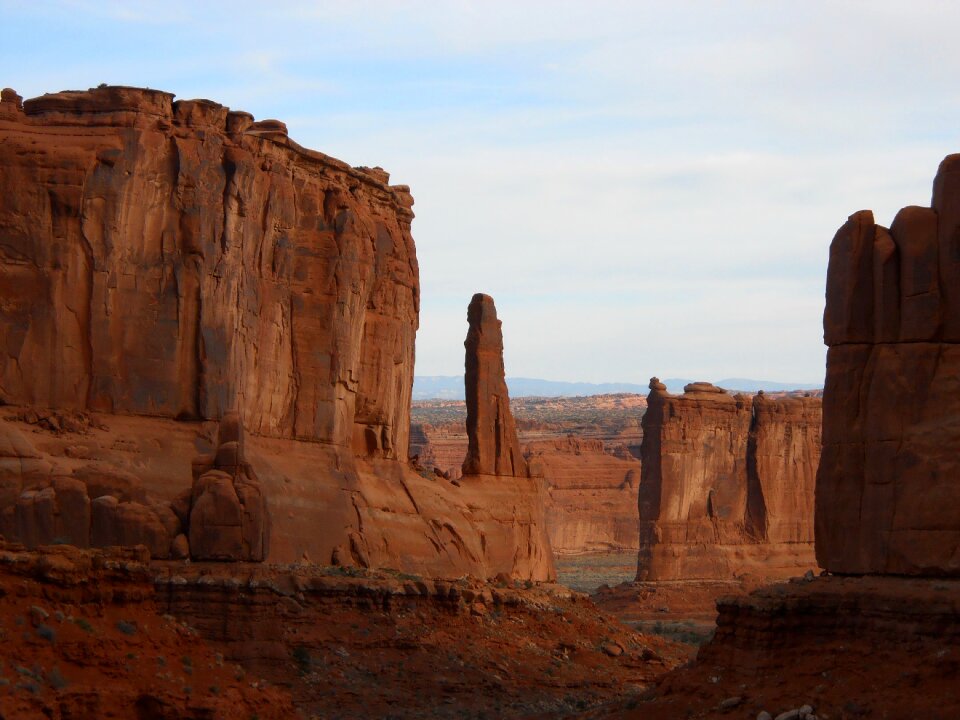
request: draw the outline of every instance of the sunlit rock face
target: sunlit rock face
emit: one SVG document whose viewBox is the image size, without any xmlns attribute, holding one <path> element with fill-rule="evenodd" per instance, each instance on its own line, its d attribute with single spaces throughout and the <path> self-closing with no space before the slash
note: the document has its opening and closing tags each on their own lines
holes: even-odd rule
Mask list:
<svg viewBox="0 0 960 720">
<path fill-rule="evenodd" d="M 155 90 L 103 86 L 87 91 L 67 91 L 24 101 L 10 89 L 0 97 L 0 364 L 1 422 L 34 439 L 32 444 L 0 431 L 0 523 L 3 534 L 100 544 L 146 542 L 155 555 L 388 567 L 429 575 L 492 577 L 500 573 L 545 580 L 553 571 L 540 557 L 536 485 L 504 482 L 462 486 L 416 473 L 407 463 L 415 337 L 419 311 L 418 265 L 411 230 L 413 197 L 379 168 L 356 168 L 292 142 L 282 121 L 262 121 L 207 100 L 174 101 L 173 94 Z"/>
<path fill-rule="evenodd" d="M 175 101 L 168 92 L 105 86 L 91 91 L 50 94 L 23 103 L 3 102 L 0 179 L 7 190 L 0 199 L 2 333 L 6 344 L 0 367 L 0 392 L 7 403 L 194 419 L 218 419 L 228 408 L 239 407 L 246 428 L 263 436 L 303 439 L 354 448 L 362 454 L 405 459 L 418 303 L 418 271 L 410 228 L 412 199 L 406 187 L 389 185 L 383 171 L 358 169 L 293 144 L 279 121 L 262 122 L 209 101 Z"/>
<path fill-rule="evenodd" d="M 732 395 L 708 383 L 689 383 L 683 395 L 673 395 L 654 377 L 643 422 L 642 469 L 639 490 L 640 545 L 637 577 L 641 580 L 684 579 L 721 579 L 744 573 L 770 577 L 787 576 L 815 566 L 813 546 L 813 513 L 815 476 L 820 452 L 820 399 L 812 397 L 782 397 Z"/>
<path fill-rule="evenodd" d="M 490 296 L 478 293 L 474 295 L 468 308 L 469 331 L 465 343 L 465 381 L 467 416 L 468 448 L 462 471 L 464 475 L 499 475 L 525 477 L 529 474 L 519 443 L 516 427 L 510 406 L 505 376 L 501 322 L 498 318 L 494 301 Z"/>
</svg>

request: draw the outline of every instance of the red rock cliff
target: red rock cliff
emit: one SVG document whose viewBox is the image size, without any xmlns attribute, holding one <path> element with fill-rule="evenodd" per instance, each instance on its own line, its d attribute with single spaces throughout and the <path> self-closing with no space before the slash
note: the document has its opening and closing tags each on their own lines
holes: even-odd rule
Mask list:
<svg viewBox="0 0 960 720">
<path fill-rule="evenodd" d="M 0 304 L 0 332 L 5 344 L 0 370 L 0 396 L 7 403 L 180 418 L 217 419 L 229 408 L 240 408 L 246 428 L 259 435 L 310 440 L 354 448 L 362 454 L 405 459 L 418 309 L 418 270 L 410 228 L 412 199 L 406 186 L 389 186 L 384 171 L 355 168 L 291 142 L 279 121 L 254 122 L 251 116 L 208 101 L 175 101 L 169 92 L 103 86 L 89 91 L 51 94 L 18 104 L 9 92 L 0 112 L 0 186 L 18 189 L 0 197 Z"/>
<path fill-rule="evenodd" d="M 753 399 L 744 395 L 733 396 L 707 383 L 691 383 L 682 396 L 674 396 L 654 377 L 643 422 L 642 470 L 639 492 L 640 544 L 637 579 L 646 580 L 729 577 L 742 572 L 771 576 L 790 574 L 814 566 L 812 524 L 814 478 L 819 454 L 820 401 L 815 398 L 766 399 L 762 394 Z"/>
<path fill-rule="evenodd" d="M 542 500 L 533 482 L 454 484 L 445 479 L 422 477 L 407 466 L 414 346 L 418 320 L 418 267 L 410 231 L 412 199 L 406 186 L 391 186 L 382 169 L 356 168 L 293 143 L 279 121 L 262 121 L 205 100 L 175 102 L 169 92 L 106 86 L 88 91 L 56 93 L 22 103 L 13 91 L 4 91 L 0 108 L 0 285 L 0 415 L 0 531 L 34 546 L 56 540 L 94 546 L 145 543 L 155 556 L 389 567 L 425 575 L 492 577 L 500 573 L 536 580 L 553 577 L 548 544 L 542 543 Z"/>
<path fill-rule="evenodd" d="M 889 229 L 876 224 L 870 210 L 853 214 L 831 243 L 824 317 L 824 338 L 829 347 L 824 398 L 823 456 L 817 480 L 816 528 L 818 561 L 827 569 L 839 573 L 882 573 L 916 575 L 960 575 L 960 484 L 956 481 L 960 462 L 960 423 L 958 419 L 960 349 L 960 155 L 950 155 L 941 163 L 933 188 L 932 207 L 906 207 L 898 213 Z"/>
</svg>

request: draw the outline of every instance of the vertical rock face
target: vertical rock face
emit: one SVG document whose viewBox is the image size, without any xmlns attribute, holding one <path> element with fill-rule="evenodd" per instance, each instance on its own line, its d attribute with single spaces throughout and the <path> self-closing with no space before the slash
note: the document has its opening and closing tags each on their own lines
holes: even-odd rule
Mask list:
<svg viewBox="0 0 960 720">
<path fill-rule="evenodd" d="M 529 474 L 520 446 L 510 406 L 505 377 L 501 323 L 498 319 L 493 299 L 489 296 L 479 293 L 474 295 L 468 308 L 469 331 L 466 340 L 465 380 L 467 415 L 468 451 L 463 466 L 463 475 L 497 475 L 525 477 Z"/>
<path fill-rule="evenodd" d="M 753 536 L 770 545 L 795 544 L 803 546 L 807 554 L 813 539 L 813 518 L 816 475 L 821 453 L 822 399 L 813 397 L 793 397 L 771 398 L 761 393 L 753 398 L 751 427 L 747 447 L 748 504 L 747 510 L 748 526 Z"/>
<path fill-rule="evenodd" d="M 870 211 L 855 212 L 838 232 L 831 245 L 824 319 L 824 342 L 829 346 L 824 401 L 823 455 L 817 480 L 816 523 L 817 557 L 822 566 L 835 573 L 867 573 L 960 575 L 960 371 L 960 155 L 951 155 L 942 162 L 934 184 L 932 207 L 906 207 L 897 214 L 889 230 L 876 224 Z"/>
<path fill-rule="evenodd" d="M 410 230 L 412 199 L 406 186 L 391 186 L 383 169 L 356 168 L 293 143 L 281 121 L 261 121 L 206 100 L 174 102 L 170 92 L 104 86 L 89 91 L 55 93 L 23 102 L 12 90 L 0 94 L 0 453 L 0 534 L 35 545 L 64 540 L 82 545 L 146 544 L 155 557 L 354 564 L 431 575 L 550 579 L 554 574 L 542 523 L 542 495 L 530 478 L 487 476 L 469 486 L 421 476 L 407 466 L 414 346 L 419 310 L 418 266 Z M 89 428 L 71 429 L 54 420 L 61 414 L 96 418 Z M 493 471 L 522 473 L 518 454 L 506 453 Z M 18 435 L 28 429 L 43 435 L 34 447 Z M 189 459 L 210 449 L 216 454 L 192 467 Z M 36 410 L 52 422 L 35 426 Z"/>
<path fill-rule="evenodd" d="M 638 580 L 725 578 L 744 571 L 773 577 L 813 566 L 813 490 L 820 445 L 820 400 L 812 398 L 769 399 L 760 394 L 754 399 L 744 395 L 732 396 L 709 383 L 691 383 L 682 396 L 669 395 L 664 385 L 654 377 L 643 422 L 644 433 L 639 494 L 640 541 Z"/>
<path fill-rule="evenodd" d="M 294 144 L 279 121 L 253 122 L 252 117 L 209 101 L 175 101 L 169 92 L 103 86 L 90 91 L 56 93 L 21 103 L 11 91 L 0 105 L 0 186 L 9 190 L 0 196 L 0 396 L 6 403 L 182 418 L 218 419 L 227 408 L 240 407 L 245 427 L 259 435 L 315 441 L 353 448 L 360 455 L 405 459 L 418 306 L 418 270 L 410 228 L 412 199 L 406 186 L 390 186 L 383 170 L 356 168 Z"/>
</svg>

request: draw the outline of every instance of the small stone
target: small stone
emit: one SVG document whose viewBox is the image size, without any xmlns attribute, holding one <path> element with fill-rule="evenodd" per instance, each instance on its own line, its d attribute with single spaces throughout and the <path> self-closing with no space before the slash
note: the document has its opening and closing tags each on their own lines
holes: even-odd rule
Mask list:
<svg viewBox="0 0 960 720">
<path fill-rule="evenodd" d="M 622 646 L 617 643 L 605 643 L 601 646 L 604 653 L 611 657 L 617 657 L 623 654 L 624 651 Z"/>
<path fill-rule="evenodd" d="M 756 720 L 773 720 L 772 715 L 768 712 L 764 710 L 757 714 Z"/>
<path fill-rule="evenodd" d="M 800 711 L 797 707 L 796 709 L 789 710 L 779 714 L 774 720 L 800 720 Z"/>
<path fill-rule="evenodd" d="M 185 534 L 179 533 L 174 539 L 171 545 L 170 553 L 172 558 L 179 559 L 189 558 L 189 543 Z"/>
<path fill-rule="evenodd" d="M 740 696 L 736 696 L 725 699 L 721 702 L 718 707 L 719 710 L 724 711 L 732 709 L 737 707 L 743 702 L 743 698 Z"/>
<path fill-rule="evenodd" d="M 474 602 L 470 607 L 470 611 L 472 615 L 476 616 L 481 617 L 487 614 L 487 608 L 485 604 L 481 602 Z"/>
</svg>

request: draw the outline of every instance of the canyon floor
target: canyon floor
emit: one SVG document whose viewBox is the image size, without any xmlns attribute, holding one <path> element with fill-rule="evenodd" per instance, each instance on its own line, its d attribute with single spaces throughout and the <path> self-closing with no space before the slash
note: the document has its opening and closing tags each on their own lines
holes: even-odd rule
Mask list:
<svg viewBox="0 0 960 720">
<path fill-rule="evenodd" d="M 26 717 L 261 718 L 301 717 L 348 718 L 465 717 L 469 718 L 573 716 L 606 703 L 641 697 L 662 674 L 690 659 L 692 646 L 652 634 L 639 634 L 595 606 L 589 597 L 556 584 L 483 583 L 465 578 L 439 581 L 398 574 L 300 566 L 167 562 L 149 562 L 131 552 L 121 556 L 54 545 L 29 553 L 20 546 L 0 545 L 0 634 L 7 646 L 0 670 L 0 718 Z"/>
<path fill-rule="evenodd" d="M 810 705 L 820 720 L 868 718 L 954 718 L 960 716 L 960 640 L 953 620 L 960 605 L 960 580 L 811 577 L 765 585 L 751 577 L 732 582 L 675 582 L 602 584 L 590 597 L 559 584 L 434 580 L 392 572 L 236 563 L 148 562 L 139 550 L 93 551 L 52 545 L 30 553 L 14 543 L 0 545 L 0 714 L 1 718 L 244 718 L 550 718 L 554 717 L 755 718 L 762 709 L 776 714 Z M 575 584 L 623 574 L 626 559 L 583 556 L 561 561 L 561 573 Z"/>
</svg>

